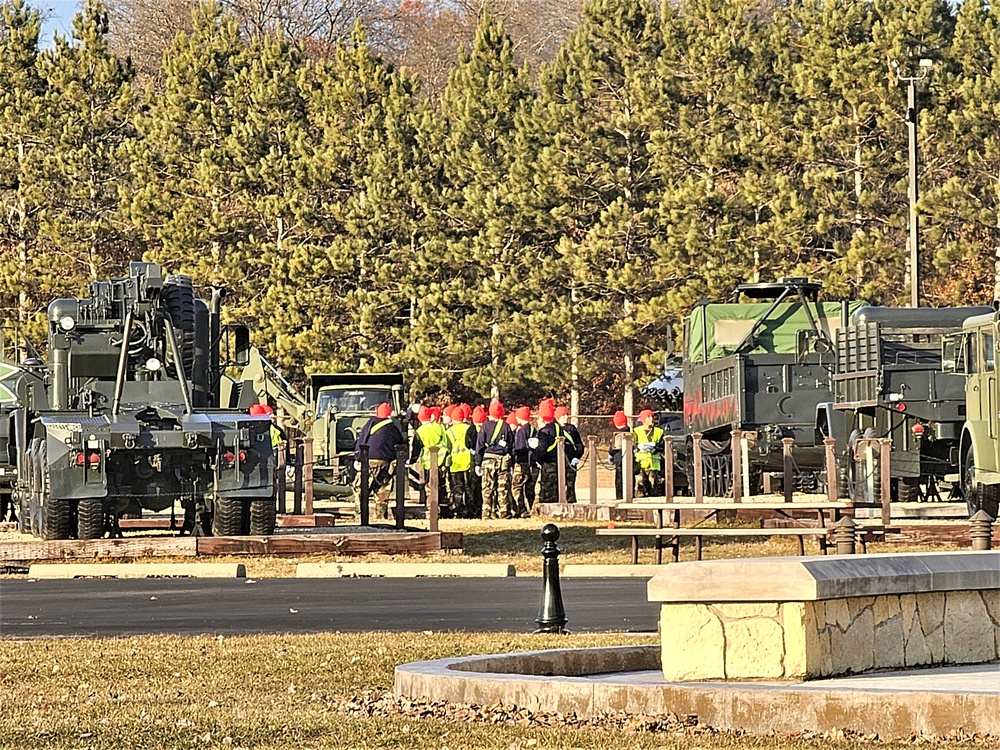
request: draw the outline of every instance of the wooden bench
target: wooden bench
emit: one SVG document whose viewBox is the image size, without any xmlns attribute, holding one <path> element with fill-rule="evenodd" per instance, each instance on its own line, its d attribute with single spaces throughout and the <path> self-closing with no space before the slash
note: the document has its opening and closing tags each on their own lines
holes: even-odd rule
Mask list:
<svg viewBox="0 0 1000 750">
<path fill-rule="evenodd" d="M 631 537 L 632 544 L 631 555 L 633 564 L 638 564 L 638 541 L 640 537 L 652 537 L 657 540 L 656 548 L 658 552 L 663 548 L 663 540 L 669 540 L 668 545 L 672 550 L 672 557 L 675 562 L 679 559 L 679 538 L 692 536 L 695 540 L 696 560 L 702 560 L 702 538 L 707 536 L 720 537 L 753 537 L 792 536 L 796 538 L 798 555 L 804 555 L 804 536 L 819 537 L 821 550 L 825 551 L 828 528 L 822 527 L 768 528 L 705 527 L 685 528 L 667 528 L 628 528 L 596 529 L 597 536 L 620 536 Z"/>
</svg>

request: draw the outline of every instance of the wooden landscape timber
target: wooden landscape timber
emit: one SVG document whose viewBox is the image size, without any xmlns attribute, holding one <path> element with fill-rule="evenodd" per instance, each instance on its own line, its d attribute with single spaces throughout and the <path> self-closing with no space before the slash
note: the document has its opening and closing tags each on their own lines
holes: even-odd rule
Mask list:
<svg viewBox="0 0 1000 750">
<path fill-rule="evenodd" d="M 372 554 L 397 555 L 418 555 L 462 549 L 463 542 L 462 533 L 446 532 L 415 532 L 409 533 L 387 532 L 370 532 L 354 534 L 288 535 L 264 537 L 147 537 L 120 539 L 44 541 L 39 540 L 0 542 L 0 564 L 50 560 L 128 559 L 162 557 L 199 557 L 219 555 L 238 555 L 303 556 L 317 554 L 359 555 Z"/>
</svg>

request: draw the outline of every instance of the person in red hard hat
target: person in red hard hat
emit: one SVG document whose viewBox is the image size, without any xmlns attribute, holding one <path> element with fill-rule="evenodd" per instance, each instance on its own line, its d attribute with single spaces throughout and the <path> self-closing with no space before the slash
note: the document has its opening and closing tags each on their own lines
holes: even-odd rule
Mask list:
<svg viewBox="0 0 1000 750">
<path fill-rule="evenodd" d="M 455 518 L 474 518 L 470 514 L 474 505 L 473 483 L 476 476 L 474 470 L 475 446 L 476 433 L 468 422 L 471 411 L 467 406 L 457 405 L 451 412 L 451 423 L 446 430 L 449 440 L 450 461 L 449 474 L 450 510 Z"/>
<path fill-rule="evenodd" d="M 249 411 L 250 416 L 266 416 L 270 418 L 271 424 L 269 431 L 269 435 L 272 449 L 274 452 L 276 462 L 279 456 L 279 445 L 283 442 L 287 444 L 288 440 L 285 432 L 277 423 L 276 416 L 274 410 L 270 405 L 262 403 L 255 403 L 250 406 Z M 284 464 L 276 465 L 276 469 L 282 473 L 284 470 Z"/>
<path fill-rule="evenodd" d="M 482 482 L 480 476 L 474 476 L 472 480 L 473 496 L 473 503 L 470 509 L 471 517 L 476 518 L 481 517 L 482 509 Z M 481 405 L 477 405 L 471 412 L 471 418 L 474 436 L 474 443 L 478 445 L 479 435 L 483 425 L 487 419 L 487 410 Z"/>
<path fill-rule="evenodd" d="M 505 411 L 501 402 L 495 401 L 489 406 L 489 417 L 479 432 L 476 449 L 476 472 L 482 479 L 482 519 L 500 518 L 500 500 L 505 502 L 509 492 L 509 466 L 513 443 L 513 435 L 505 420 Z"/>
<path fill-rule="evenodd" d="M 555 419 L 555 404 L 551 398 L 541 401 L 538 407 L 538 415 L 542 425 L 538 432 L 538 444 L 532 455 L 532 461 L 538 464 L 540 468 L 538 503 L 557 503 L 560 499 L 558 495 L 558 437 L 564 437 L 564 431 Z"/>
<path fill-rule="evenodd" d="M 537 478 L 537 469 L 531 462 L 532 449 L 537 446 L 537 429 L 531 420 L 531 409 L 526 406 L 519 406 L 515 412 L 517 427 L 514 437 L 512 476 L 512 515 L 524 518 L 529 517 L 535 498 L 534 483 Z"/>
<path fill-rule="evenodd" d="M 624 411 L 618 410 L 613 414 L 612 423 L 614 430 L 608 452 L 608 463 L 615 469 L 615 479 L 616 499 L 620 500 L 624 498 L 623 489 L 623 462 L 622 457 L 623 435 L 630 431 L 628 418 Z"/>
<path fill-rule="evenodd" d="M 576 426 L 570 420 L 570 413 L 568 408 L 564 406 L 558 406 L 555 410 L 555 421 L 562 428 L 565 439 L 566 485 L 567 503 L 577 503 L 576 488 L 577 468 L 584 454 L 584 448 L 582 438 Z"/>
<path fill-rule="evenodd" d="M 646 409 L 638 413 L 639 423 L 633 430 L 635 437 L 634 455 L 638 488 L 642 497 L 653 497 L 660 494 L 659 489 L 662 482 L 662 473 L 664 453 L 664 446 L 663 442 L 664 432 L 656 423 L 656 415 L 652 410 Z"/>
<path fill-rule="evenodd" d="M 419 492 L 422 502 L 426 502 L 426 487 L 429 480 L 430 464 L 430 447 L 438 447 L 437 462 L 439 480 L 441 479 L 448 461 L 448 439 L 445 429 L 438 420 L 441 415 L 441 410 L 437 407 L 420 406 L 418 410 L 418 417 L 420 425 L 415 432 L 413 439 L 409 465 L 414 466 L 419 465 L 422 472 Z M 439 503 L 443 499 L 439 491 Z"/>
<path fill-rule="evenodd" d="M 364 456 L 362 446 L 368 445 L 369 479 L 368 497 L 375 500 L 375 518 L 388 518 L 388 499 L 393 481 L 397 447 L 405 444 L 405 439 L 401 430 L 392 418 L 392 410 L 389 403 L 383 402 L 377 406 L 375 413 L 361 428 L 355 446 L 354 457 L 356 470 L 360 470 Z"/>
</svg>

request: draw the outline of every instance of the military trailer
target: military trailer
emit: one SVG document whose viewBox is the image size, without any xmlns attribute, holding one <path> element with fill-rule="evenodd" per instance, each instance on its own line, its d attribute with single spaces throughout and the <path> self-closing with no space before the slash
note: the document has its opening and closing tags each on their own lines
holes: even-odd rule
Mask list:
<svg viewBox="0 0 1000 750">
<path fill-rule="evenodd" d="M 196 298 L 188 276 L 163 276 L 158 264 L 132 262 L 129 277 L 91 283 L 88 299 L 57 299 L 48 306 L 48 362 L 37 371 L 26 371 L 18 390 L 19 407 L 12 412 L 13 449 L 16 453 L 21 528 L 45 539 L 93 539 L 117 532 L 120 516 L 173 510 L 176 503 L 183 511 L 182 530 L 197 534 L 235 535 L 273 533 L 276 519 L 275 460 L 271 446 L 269 418 L 249 416 L 245 411 L 218 408 L 218 387 L 223 365 L 219 356 L 221 294 L 213 295 L 212 306 Z"/>
<path fill-rule="evenodd" d="M 255 401 L 275 403 L 284 412 L 285 426 L 295 433 L 313 438 L 313 457 L 314 491 L 319 495 L 349 495 L 355 477 L 354 450 L 358 434 L 380 403 L 389 403 L 395 415 L 403 414 L 404 408 L 403 376 L 399 373 L 323 373 L 310 375 L 308 393 L 304 395 L 290 383 L 254 347 L 250 350 L 248 362 L 235 382 L 231 398 L 242 405 Z"/>
<path fill-rule="evenodd" d="M 850 314 L 862 304 L 858 302 L 819 302 L 820 284 L 800 278 L 785 278 L 773 283 L 745 284 L 736 288 L 735 296 L 749 301 L 726 303 L 699 302 L 685 322 L 683 415 L 685 428 L 688 480 L 693 487 L 692 435 L 702 433 L 702 470 L 705 492 L 711 496 L 723 496 L 732 491 L 731 433 L 736 429 L 756 434 L 748 457 L 752 485 L 756 485 L 763 472 L 782 469 L 782 439 L 794 438 L 797 489 L 815 490 L 824 464 L 823 435 L 816 430 L 817 406 L 831 399 L 834 339 L 837 329 L 847 325 Z"/>
<path fill-rule="evenodd" d="M 866 461 L 856 458 L 857 441 L 862 438 L 890 439 L 892 443 L 890 456 L 891 498 L 899 501 L 940 500 L 939 487 L 945 476 L 955 471 L 960 434 L 965 417 L 965 378 L 954 373 L 942 373 L 942 339 L 960 328 L 965 318 L 993 310 L 979 307 L 941 308 L 904 308 L 862 307 L 853 313 L 850 324 L 837 332 L 833 402 L 820 408 L 818 429 L 837 438 L 841 451 L 838 461 L 845 469 L 848 494 L 856 500 L 879 500 L 881 472 L 876 472 L 869 483 Z"/>
<path fill-rule="evenodd" d="M 997 354 L 1000 343 L 1000 313 L 991 312 L 967 318 L 961 331 L 946 338 L 943 350 L 943 369 L 946 374 L 954 373 L 964 378 L 966 411 L 956 453 L 958 473 L 954 478 L 960 482 L 970 515 L 981 509 L 997 520 L 1000 513 L 1000 410 L 1000 387 L 997 375 Z"/>
</svg>

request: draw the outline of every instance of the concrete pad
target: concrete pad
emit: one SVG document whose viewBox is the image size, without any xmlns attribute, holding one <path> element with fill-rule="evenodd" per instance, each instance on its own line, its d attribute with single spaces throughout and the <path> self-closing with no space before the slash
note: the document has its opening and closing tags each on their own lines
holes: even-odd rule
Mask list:
<svg viewBox="0 0 1000 750">
<path fill-rule="evenodd" d="M 658 646 L 565 650 L 445 659 L 401 665 L 395 669 L 395 695 L 402 697 L 484 704 L 497 702 L 535 710 L 569 712 L 584 718 L 609 711 L 624 711 L 644 715 L 695 715 L 701 723 L 720 729 L 758 733 L 850 730 L 865 734 L 878 733 L 881 739 L 908 738 L 915 734 L 944 736 L 962 734 L 1000 735 L 1000 714 L 995 710 L 1000 698 L 1000 667 L 996 664 L 887 672 L 869 675 L 798 682 L 706 682 L 666 683 L 659 668 Z"/>
<path fill-rule="evenodd" d="M 651 578 L 664 569 L 663 565 L 590 564 L 567 564 L 562 569 L 561 573 L 562 577 L 587 578 L 616 577 L 640 577 Z"/>
<path fill-rule="evenodd" d="M 89 563 L 37 563 L 30 566 L 27 577 L 37 579 L 66 579 L 92 577 L 131 578 L 174 577 L 209 578 L 246 578 L 245 564 L 239 563 L 111 563 L 107 564 Z"/>
<path fill-rule="evenodd" d="M 296 577 L 306 578 L 343 577 L 375 577 L 398 578 L 434 577 L 484 577 L 495 578 L 512 577 L 516 575 L 515 566 L 506 564 L 454 563 L 357 563 L 330 562 L 328 563 L 299 563 L 296 568 Z"/>
</svg>

